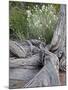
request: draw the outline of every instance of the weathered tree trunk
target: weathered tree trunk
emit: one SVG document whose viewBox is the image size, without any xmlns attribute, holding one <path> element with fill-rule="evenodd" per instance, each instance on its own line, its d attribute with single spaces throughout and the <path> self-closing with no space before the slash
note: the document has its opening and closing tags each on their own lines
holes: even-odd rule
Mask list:
<svg viewBox="0 0 68 90">
<path fill-rule="evenodd" d="M 28 81 L 28 83 L 23 87 L 36 87 L 47 86 L 60 85 L 59 76 L 59 71 L 58 73 L 59 65 L 59 61 L 56 55 L 46 50 L 45 49 L 44 56 L 45 54 L 44 59 L 44 61 L 39 55 L 39 54 L 33 56 L 29 58 L 19 59 L 10 59 L 10 76 L 9 74 L 10 78 L 10 79 L 14 79 Z M 42 65 L 42 66 L 40 69 L 39 67 Z M 44 54 L 42 53 L 41 52 L 42 55 L 41 56 Z"/>
<path fill-rule="evenodd" d="M 45 51 L 45 54 L 44 65 L 40 71 L 36 74 L 34 78 L 27 83 L 24 87 L 26 88 L 27 87 L 38 87 L 51 86 L 55 86 L 60 85 L 59 75 L 58 68 L 57 69 L 58 64 L 57 61 L 58 63 L 58 58 L 56 57 L 57 56 L 48 51 Z"/>
<path fill-rule="evenodd" d="M 40 65 L 40 58 L 39 54 L 34 54 L 36 55 L 32 55 L 32 57 L 26 58 L 20 58 L 18 59 L 10 58 L 9 63 L 10 68 L 14 68 L 23 66 L 23 69 L 25 67 L 32 66 L 36 66 Z"/>
<path fill-rule="evenodd" d="M 67 70 L 66 69 L 66 49 L 65 51 L 66 47 L 66 20 L 65 22 L 66 18 L 65 20 L 66 16 L 66 9 L 65 5 L 61 5 L 60 10 L 60 14 L 57 26 L 53 36 L 53 38 L 51 42 L 51 46 L 50 50 L 57 55 L 60 61 L 60 65 L 59 63 L 60 67 L 60 69 L 63 71 Z"/>
<path fill-rule="evenodd" d="M 23 56 L 23 58 L 31 55 L 31 50 L 30 52 L 31 49 L 29 48 L 31 47 L 25 44 L 26 45 L 22 45 L 22 43 L 19 43 L 15 41 L 10 40 L 9 43 L 9 48 L 11 53 L 20 58 L 22 58 Z"/>
<path fill-rule="evenodd" d="M 14 41 L 10 40 L 9 45 L 10 52 L 10 56 L 16 56 L 18 58 L 24 58 L 29 57 L 39 52 L 41 50 L 39 48 L 33 45 L 32 46 L 32 42 L 28 40 L 24 41 L 26 42 L 21 43 Z M 35 41 L 37 40 L 35 40 L 34 39 L 35 44 L 36 44 L 38 42 L 39 42 L 41 42 L 40 43 L 39 43 L 38 43 L 38 47 L 40 44 L 42 42 L 40 41 L 38 39 L 36 43 Z"/>
<path fill-rule="evenodd" d="M 39 47 L 40 51 L 38 53 L 27 58 L 17 58 L 19 59 L 15 58 L 17 59 L 13 58 L 10 58 L 9 64 L 10 66 L 10 76 L 9 74 L 10 79 L 22 80 L 27 81 L 29 82 L 23 87 L 32 87 L 41 86 L 39 87 L 44 86 L 49 86 L 56 85 L 60 85 L 59 82 L 60 84 L 59 77 L 59 71 L 58 73 L 59 65 L 59 61 L 56 55 L 50 52 L 46 49 L 47 48 L 42 46 L 44 45 L 39 45 Z"/>
</svg>

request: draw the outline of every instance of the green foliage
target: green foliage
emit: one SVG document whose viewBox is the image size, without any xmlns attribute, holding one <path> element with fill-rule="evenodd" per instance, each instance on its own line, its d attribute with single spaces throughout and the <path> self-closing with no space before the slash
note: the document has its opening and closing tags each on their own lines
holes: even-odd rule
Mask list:
<svg viewBox="0 0 68 90">
<path fill-rule="evenodd" d="M 57 14 L 59 12 L 60 8 L 60 4 L 53 4 L 54 9 L 55 8 Z"/>
<path fill-rule="evenodd" d="M 10 6 L 9 10 L 10 8 L 9 16 L 10 14 L 9 18 L 10 32 L 10 38 L 12 39 L 16 39 L 22 41 L 25 39 L 29 39 L 33 38 L 35 39 L 39 39 L 43 41 L 47 41 L 45 42 L 50 43 L 51 40 L 53 35 L 54 29 L 56 25 L 58 18 L 57 14 L 58 16 L 58 14 L 55 13 L 60 11 L 58 10 L 60 9 L 55 9 L 59 6 L 55 5 L 49 4 L 36 4 L 30 3 L 14 2 L 10 2 Z"/>
<path fill-rule="evenodd" d="M 29 34 L 30 38 L 35 38 L 40 39 L 47 42 L 48 43 L 50 43 L 51 39 L 52 39 L 54 27 L 55 27 L 57 22 L 58 18 L 56 14 L 56 10 L 54 9 L 52 5 L 47 5 L 49 6 L 42 5 L 40 9 L 38 6 L 39 5 L 34 6 L 34 9 L 31 10 L 33 11 L 29 10 L 28 11 L 28 16 L 27 20 L 28 18 L 29 28 L 29 32 L 30 36 Z"/>
<path fill-rule="evenodd" d="M 10 16 L 10 35 L 12 38 L 15 37 L 21 40 L 22 42 L 23 38 L 24 40 L 27 33 L 27 16 L 25 10 L 23 10 L 17 7 L 15 7 L 11 9 Z M 14 36 L 13 37 L 13 35 L 14 35 Z"/>
</svg>

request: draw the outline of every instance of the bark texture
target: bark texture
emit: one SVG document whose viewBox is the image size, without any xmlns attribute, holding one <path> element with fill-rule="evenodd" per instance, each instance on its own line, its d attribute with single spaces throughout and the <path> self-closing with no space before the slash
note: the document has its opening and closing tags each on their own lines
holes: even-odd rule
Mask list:
<svg viewBox="0 0 68 90">
<path fill-rule="evenodd" d="M 40 43 L 38 43 L 38 45 L 36 46 L 36 42 L 35 42 L 35 44 L 33 44 L 34 43 L 34 41 L 36 41 L 36 40 L 33 41 L 33 43 L 30 40 L 27 41 L 29 43 L 29 45 L 27 44 L 27 47 L 28 49 L 25 50 L 25 48 L 23 48 L 23 46 L 21 48 L 19 48 L 20 46 L 19 46 L 20 44 L 18 42 L 15 42 L 15 41 L 10 41 L 10 44 L 11 44 L 10 47 L 11 49 L 10 50 L 11 52 L 14 53 L 15 55 L 19 56 L 18 58 L 17 57 L 16 58 L 13 58 L 11 57 L 9 61 L 9 66 L 10 66 L 10 73 L 9 73 L 9 76 L 11 80 L 16 79 L 16 80 L 23 80 L 23 81 L 27 81 L 27 83 L 24 85 L 24 87 L 41 87 L 41 86 L 54 86 L 54 85 L 60 85 L 59 74 L 58 70 L 59 70 L 59 60 L 58 60 L 58 57 L 57 56 L 49 51 L 48 51 L 48 49 L 46 48 L 46 44 L 45 44 L 44 43 L 40 41 Z M 26 56 L 26 57 L 21 57 L 19 56 L 19 50 L 17 54 L 17 50 L 19 49 L 21 52 L 23 56 L 23 53 L 22 52 L 25 51 L 25 54 L 27 53 L 28 49 L 31 49 L 29 50 L 30 52 L 29 53 L 31 53 L 31 55 L 28 58 L 27 55 L 24 55 L 24 56 Z M 14 43 L 17 43 L 16 46 L 14 46 Z M 11 45 L 12 45 L 12 48 L 11 48 Z M 20 49 L 22 48 L 22 51 Z M 17 45 L 19 45 L 17 46 Z M 18 49 L 17 48 L 18 47 Z M 29 47 L 31 47 L 29 48 Z M 14 50 L 16 50 L 14 51 Z M 24 42 L 23 42 L 24 43 Z M 26 44 L 26 43 L 25 43 Z M 22 44 L 23 45 L 23 44 Z"/>
<path fill-rule="evenodd" d="M 65 22 L 66 18 L 65 20 L 66 16 L 66 6 L 65 5 L 61 5 L 60 10 L 60 14 L 58 22 L 57 27 L 55 31 L 51 42 L 51 46 L 50 50 L 58 56 L 60 62 L 59 66 L 60 64 L 59 68 L 60 66 L 60 70 L 65 71 L 66 69 L 66 20 Z"/>
</svg>

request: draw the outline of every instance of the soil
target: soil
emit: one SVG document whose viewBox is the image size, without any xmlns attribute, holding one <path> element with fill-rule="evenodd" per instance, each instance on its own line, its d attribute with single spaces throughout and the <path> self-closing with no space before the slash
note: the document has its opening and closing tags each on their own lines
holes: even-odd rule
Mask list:
<svg viewBox="0 0 68 90">
<path fill-rule="evenodd" d="M 66 72 L 64 72 L 60 71 L 59 73 L 61 86 L 65 86 L 66 84 Z"/>
</svg>

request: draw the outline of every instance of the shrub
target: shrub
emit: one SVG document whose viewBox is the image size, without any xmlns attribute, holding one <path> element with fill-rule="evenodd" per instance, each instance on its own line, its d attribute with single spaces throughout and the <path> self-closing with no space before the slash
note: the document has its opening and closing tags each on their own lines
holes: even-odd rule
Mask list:
<svg viewBox="0 0 68 90">
<path fill-rule="evenodd" d="M 10 15 L 9 19 L 10 25 L 10 38 L 12 39 L 16 39 L 22 41 L 26 39 L 32 39 L 30 38 L 39 39 L 43 41 L 46 41 L 46 43 L 50 43 L 53 35 L 54 29 L 56 25 L 58 18 L 58 16 L 56 12 L 57 8 L 56 10 L 56 5 L 48 4 L 35 4 L 31 3 L 27 4 L 28 3 L 24 4 L 24 3 L 20 5 L 23 5 L 23 7 L 20 6 L 19 8 L 20 2 L 18 5 L 18 1 L 16 5 L 15 3 L 13 4 L 12 2 L 13 7 L 12 5 L 10 9 L 10 14 L 8 15 Z"/>
<path fill-rule="evenodd" d="M 34 9 L 31 11 L 30 9 L 28 13 L 28 17 L 27 20 L 28 18 L 29 30 L 30 38 L 35 38 L 40 39 L 47 42 L 47 43 L 51 43 L 50 42 L 52 38 L 53 32 L 57 22 L 58 18 L 56 14 L 56 11 L 52 5 L 47 5 L 49 6 L 42 5 L 40 9 L 38 6 L 39 5 L 34 6 Z"/>
<path fill-rule="evenodd" d="M 26 34 L 27 36 L 27 16 L 25 10 L 21 9 L 17 7 L 13 7 L 10 12 L 10 19 L 9 17 L 10 21 L 10 38 L 15 38 L 21 40 L 21 41 L 25 39 L 26 36 L 27 38 Z"/>
</svg>

